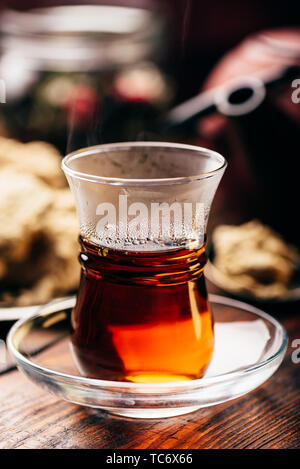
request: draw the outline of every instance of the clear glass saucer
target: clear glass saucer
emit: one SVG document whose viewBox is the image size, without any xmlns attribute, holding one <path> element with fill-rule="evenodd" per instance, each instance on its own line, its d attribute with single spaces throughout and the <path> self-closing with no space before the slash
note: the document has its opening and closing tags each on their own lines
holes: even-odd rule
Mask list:
<svg viewBox="0 0 300 469">
<path fill-rule="evenodd" d="M 211 406 L 237 398 L 251 391 L 263 383 L 277 370 L 283 359 L 288 341 L 286 331 L 273 317 L 250 305 L 228 298 L 210 295 L 210 302 L 215 322 L 215 348 L 212 360 L 203 378 L 189 381 L 162 383 L 135 383 L 92 379 L 80 376 L 75 364 L 70 347 L 70 315 L 75 302 L 75 297 L 50 303 L 42 308 L 38 312 L 20 320 L 10 330 L 7 340 L 8 347 L 20 370 L 26 374 L 30 380 L 58 397 L 77 404 L 101 409 L 121 416 L 141 418 L 160 418 L 188 413 L 203 407 Z"/>
</svg>

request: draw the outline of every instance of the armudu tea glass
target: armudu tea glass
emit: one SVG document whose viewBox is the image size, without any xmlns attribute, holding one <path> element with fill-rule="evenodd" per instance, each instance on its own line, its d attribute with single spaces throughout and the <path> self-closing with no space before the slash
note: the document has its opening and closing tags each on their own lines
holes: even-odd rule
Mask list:
<svg viewBox="0 0 300 469">
<path fill-rule="evenodd" d="M 205 247 L 207 222 L 212 201 L 226 166 L 224 157 L 211 150 L 189 145 L 155 142 L 136 142 L 100 145 L 83 149 L 65 156 L 62 165 L 75 199 L 80 224 L 81 264 L 81 280 L 71 321 L 72 326 L 71 343 L 74 357 L 81 375 L 91 378 L 140 383 L 176 382 L 201 378 L 210 361 L 214 347 L 213 319 L 208 301 L 203 271 L 206 261 Z"/>
</svg>

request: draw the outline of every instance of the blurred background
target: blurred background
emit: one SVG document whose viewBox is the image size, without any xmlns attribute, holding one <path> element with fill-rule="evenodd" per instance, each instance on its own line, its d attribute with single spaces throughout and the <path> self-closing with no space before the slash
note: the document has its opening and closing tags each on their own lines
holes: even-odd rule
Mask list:
<svg viewBox="0 0 300 469">
<path fill-rule="evenodd" d="M 300 162 L 299 147 L 300 112 L 300 25 L 296 2 L 273 2 L 269 0 L 234 0 L 207 2 L 197 0 L 67 1 L 1 1 L 0 34 L 0 76 L 3 94 L 0 106 L 0 270 L 2 304 L 23 305 L 38 304 L 76 289 L 78 279 L 76 234 L 78 229 L 72 203 L 59 167 L 61 156 L 80 147 L 107 142 L 141 140 L 166 140 L 191 143 L 215 149 L 225 155 L 229 165 L 215 200 L 209 225 L 210 234 L 222 224 L 237 226 L 258 219 L 258 240 L 243 247 L 257 263 L 245 262 L 246 276 L 253 276 L 262 293 L 247 285 L 240 288 L 240 292 L 266 298 L 284 298 L 298 287 L 298 250 L 300 243 L 297 209 Z M 267 226 L 281 237 L 259 255 L 263 239 L 272 239 L 273 231 L 263 231 Z M 236 231 L 227 238 L 233 250 L 238 236 Z M 246 242 L 250 239 L 252 230 L 246 230 Z M 250 254 L 255 245 L 257 258 Z"/>
</svg>

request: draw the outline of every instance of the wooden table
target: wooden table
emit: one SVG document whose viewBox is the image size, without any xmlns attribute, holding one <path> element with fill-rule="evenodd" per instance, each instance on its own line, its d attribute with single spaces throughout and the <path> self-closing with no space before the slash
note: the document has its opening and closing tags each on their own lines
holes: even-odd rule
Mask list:
<svg viewBox="0 0 300 469">
<path fill-rule="evenodd" d="M 0 448 L 51 448 L 82 448 L 135 449 L 150 448 L 154 449 L 227 448 L 300 448 L 300 364 L 292 363 L 291 354 L 296 350 L 292 346 L 293 339 L 300 339 L 300 303 L 267 308 L 285 327 L 289 335 L 289 346 L 283 363 L 280 368 L 269 380 L 256 390 L 241 398 L 213 407 L 182 416 L 158 420 L 138 420 L 114 417 L 101 411 L 80 407 L 57 399 L 32 383 L 22 374 L 15 369 L 0 375 Z"/>
</svg>

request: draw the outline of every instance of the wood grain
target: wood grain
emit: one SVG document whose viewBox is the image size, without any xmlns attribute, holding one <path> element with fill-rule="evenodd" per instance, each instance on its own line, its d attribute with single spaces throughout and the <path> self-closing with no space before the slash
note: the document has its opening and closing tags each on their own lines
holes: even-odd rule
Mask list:
<svg viewBox="0 0 300 469">
<path fill-rule="evenodd" d="M 294 350 L 291 346 L 293 339 L 300 338 L 300 328 L 299 303 L 288 306 L 280 306 L 277 317 L 285 326 L 289 335 L 289 347 L 284 361 L 280 368 L 266 383 L 256 390 L 241 398 L 218 406 L 204 409 L 184 416 L 158 420 L 137 420 L 114 417 L 104 412 L 77 406 L 57 399 L 28 381 L 18 370 L 10 371 L 0 377 L 0 448 L 96 448 L 119 449 L 128 448 L 132 449 L 147 448 L 157 449 L 170 448 L 178 449 L 193 448 L 300 448 L 300 364 L 292 363 L 291 354 Z"/>
</svg>

